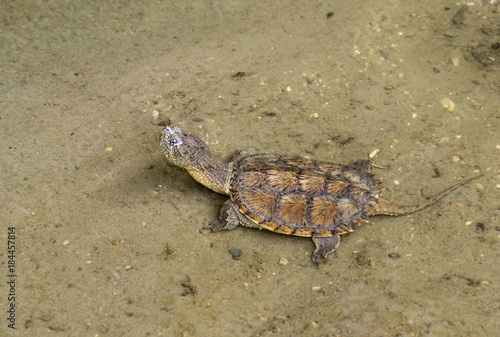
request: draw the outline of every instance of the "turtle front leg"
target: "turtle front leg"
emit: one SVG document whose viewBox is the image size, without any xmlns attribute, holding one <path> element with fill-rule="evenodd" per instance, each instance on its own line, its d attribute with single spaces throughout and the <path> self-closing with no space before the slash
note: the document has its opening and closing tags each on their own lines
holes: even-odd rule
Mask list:
<svg viewBox="0 0 500 337">
<path fill-rule="evenodd" d="M 334 249 L 338 247 L 340 240 L 339 235 L 335 235 L 330 237 L 312 237 L 313 240 L 317 248 L 313 251 L 312 261 L 316 264 L 323 261 L 328 255 L 332 253 Z"/>
<path fill-rule="evenodd" d="M 239 210 L 235 203 L 228 199 L 223 205 L 220 211 L 219 220 L 214 221 L 210 223 L 207 227 L 211 232 L 218 232 L 224 230 L 232 230 L 236 228 L 240 224 L 247 227 L 258 227 L 245 217 Z"/>
</svg>

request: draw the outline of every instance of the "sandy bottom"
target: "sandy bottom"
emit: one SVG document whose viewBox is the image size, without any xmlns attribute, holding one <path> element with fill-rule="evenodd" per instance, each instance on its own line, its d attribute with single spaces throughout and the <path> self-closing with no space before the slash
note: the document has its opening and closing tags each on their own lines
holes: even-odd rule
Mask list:
<svg viewBox="0 0 500 337">
<path fill-rule="evenodd" d="M 0 5 L 0 203 L 2 210 L 0 233 L 0 336 L 111 336 L 492 336 L 500 332 L 500 233 L 499 214 L 500 120 L 500 18 L 498 1 L 377 1 L 373 0 L 331 1 L 25 1 L 3 1 Z M 317 268 L 310 260 L 314 245 L 309 239 L 244 228 L 210 235 L 199 230 L 215 218 L 225 198 L 198 184 L 184 171 L 167 165 L 156 139 L 163 125 L 177 125 L 202 137 L 220 160 L 227 161 L 236 150 L 297 155 L 345 164 L 377 153 L 373 161 L 390 167 L 373 171 L 384 185 L 386 199 L 411 203 L 437 193 L 461 179 L 485 172 L 483 177 L 458 190 L 423 212 L 401 217 L 376 217 L 353 233 L 344 236 L 338 250 Z M 230 249 L 241 249 L 241 259 L 233 260 Z"/>
</svg>

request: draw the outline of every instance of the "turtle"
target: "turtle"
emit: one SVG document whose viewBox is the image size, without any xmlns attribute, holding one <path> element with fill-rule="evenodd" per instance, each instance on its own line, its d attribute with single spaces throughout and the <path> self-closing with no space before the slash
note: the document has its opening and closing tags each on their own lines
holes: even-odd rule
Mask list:
<svg viewBox="0 0 500 337">
<path fill-rule="evenodd" d="M 381 182 L 374 178 L 370 170 L 374 165 L 371 159 L 363 159 L 348 165 L 339 164 L 298 157 L 273 154 L 252 154 L 238 153 L 232 162 L 226 163 L 217 161 L 206 144 L 198 137 L 175 126 L 167 126 L 161 131 L 160 142 L 169 163 L 187 170 L 194 179 L 211 190 L 230 197 L 221 207 L 219 219 L 208 224 L 208 229 L 213 232 L 235 229 L 239 225 L 252 228 L 264 229 L 281 234 L 312 238 L 316 247 L 312 255 L 312 261 L 316 264 L 323 261 L 339 244 L 341 235 L 354 231 L 360 224 L 368 222 L 368 216 L 382 215 L 400 216 L 423 210 L 458 188 L 481 176 L 465 179 L 434 196 L 414 204 L 399 204 L 382 198 Z"/>
</svg>

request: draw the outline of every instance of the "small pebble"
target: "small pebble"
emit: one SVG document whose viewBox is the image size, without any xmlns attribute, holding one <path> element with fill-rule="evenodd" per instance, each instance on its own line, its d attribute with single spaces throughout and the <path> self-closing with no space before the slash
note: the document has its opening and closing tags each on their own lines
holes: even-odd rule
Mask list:
<svg viewBox="0 0 500 337">
<path fill-rule="evenodd" d="M 455 110 L 456 105 L 451 99 L 447 98 L 443 98 L 440 102 L 442 106 L 451 112 Z"/>
<path fill-rule="evenodd" d="M 371 158 L 371 159 L 375 157 L 380 151 L 380 149 L 375 149 L 369 153 L 369 158 Z"/>
<path fill-rule="evenodd" d="M 229 252 L 234 260 L 239 260 L 241 258 L 242 254 L 242 250 L 240 249 L 230 249 Z"/>
<path fill-rule="evenodd" d="M 281 257 L 279 261 L 279 264 L 283 266 L 286 266 L 289 262 L 286 258 L 282 257 Z"/>
</svg>

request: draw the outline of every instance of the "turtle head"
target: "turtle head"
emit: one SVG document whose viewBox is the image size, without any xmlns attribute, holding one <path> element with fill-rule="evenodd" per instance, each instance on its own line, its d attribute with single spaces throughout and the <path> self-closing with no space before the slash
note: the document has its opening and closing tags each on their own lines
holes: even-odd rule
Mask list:
<svg viewBox="0 0 500 337">
<path fill-rule="evenodd" d="M 213 157 L 207 145 L 198 137 L 184 131 L 177 127 L 168 127 L 168 126 L 162 130 L 160 138 L 160 144 L 164 150 L 168 162 L 174 165 L 190 170 L 202 170 L 204 165 L 209 158 Z"/>
<path fill-rule="evenodd" d="M 205 186 L 221 194 L 228 194 L 231 175 L 232 173 L 232 163 L 226 164 L 216 161 L 208 147 L 201 139 L 196 136 L 186 132 L 177 127 L 167 127 L 162 130 L 160 138 L 160 144 L 164 150 L 168 162 L 185 169 L 190 173 L 193 178 Z"/>
</svg>

